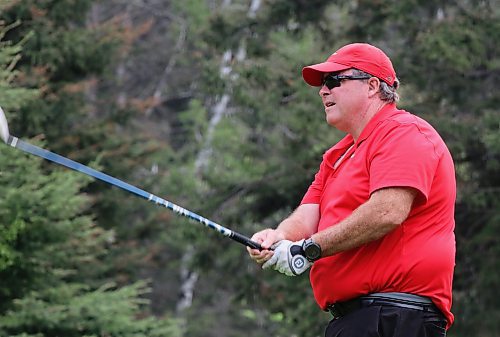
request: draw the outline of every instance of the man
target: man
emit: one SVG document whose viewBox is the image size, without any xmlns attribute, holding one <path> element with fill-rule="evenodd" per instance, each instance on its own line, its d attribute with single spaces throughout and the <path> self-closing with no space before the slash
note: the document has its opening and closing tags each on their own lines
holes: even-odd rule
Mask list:
<svg viewBox="0 0 500 337">
<path fill-rule="evenodd" d="M 333 317 L 326 330 L 326 336 L 405 336 L 444 336 L 453 319 L 451 308 L 452 279 L 455 260 L 454 207 L 456 191 L 453 161 L 447 147 L 436 131 L 421 118 L 396 108 L 398 81 L 390 59 L 379 49 L 368 44 L 356 43 L 342 47 L 324 62 L 303 68 L 302 77 L 309 85 L 320 87 L 319 94 L 323 103 L 328 124 L 346 133 L 346 136 L 324 154 L 319 170 L 297 209 L 275 229 L 267 229 L 255 234 L 252 239 L 260 243 L 265 250 L 248 249 L 250 257 L 267 268 L 271 268 L 290 276 L 301 274 L 311 266 L 310 279 L 316 301 L 321 308 L 331 312 Z"/>
</svg>

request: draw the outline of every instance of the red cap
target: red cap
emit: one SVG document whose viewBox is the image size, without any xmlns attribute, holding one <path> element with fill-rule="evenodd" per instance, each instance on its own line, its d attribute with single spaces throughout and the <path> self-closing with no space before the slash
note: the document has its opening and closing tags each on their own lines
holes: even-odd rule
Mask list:
<svg viewBox="0 0 500 337">
<path fill-rule="evenodd" d="M 302 76 L 307 83 L 312 86 L 321 86 L 323 82 L 323 73 L 337 72 L 353 68 L 363 71 L 380 79 L 392 86 L 396 78 L 396 74 L 391 62 L 387 55 L 380 49 L 369 44 L 363 43 L 355 43 L 344 46 L 331 55 L 325 62 L 304 67 L 302 71 Z"/>
</svg>

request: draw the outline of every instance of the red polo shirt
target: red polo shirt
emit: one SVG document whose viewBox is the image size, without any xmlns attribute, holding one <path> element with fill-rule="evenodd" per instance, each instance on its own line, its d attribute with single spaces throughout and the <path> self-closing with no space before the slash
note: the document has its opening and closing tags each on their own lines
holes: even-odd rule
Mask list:
<svg viewBox="0 0 500 337">
<path fill-rule="evenodd" d="M 450 311 L 452 295 L 452 280 L 455 261 L 454 210 L 456 191 L 454 168 L 452 158 L 444 142 L 435 130 L 426 121 L 405 111 L 396 109 L 394 103 L 386 106 L 373 117 L 364 129 L 356 143 L 349 134 L 325 153 L 319 170 L 301 203 L 306 204 L 319 204 L 321 214 L 318 231 L 334 226 L 352 213 L 357 207 L 366 202 L 374 191 L 387 187 L 412 187 L 420 192 L 408 217 L 402 224 L 379 240 L 316 261 L 311 269 L 310 278 L 315 297 L 320 307 L 324 309 L 329 305 L 338 301 L 343 301 L 374 292 L 405 292 L 428 297 L 439 307 L 446 317 L 450 327 L 454 318 Z"/>
</svg>

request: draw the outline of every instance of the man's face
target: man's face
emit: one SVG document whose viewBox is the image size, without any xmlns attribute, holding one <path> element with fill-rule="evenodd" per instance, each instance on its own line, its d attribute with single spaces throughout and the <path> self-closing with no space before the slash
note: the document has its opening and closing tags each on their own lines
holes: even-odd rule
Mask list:
<svg viewBox="0 0 500 337">
<path fill-rule="evenodd" d="M 359 119 L 361 113 L 363 113 L 368 102 L 368 85 L 365 80 L 345 79 L 341 79 L 339 85 L 330 89 L 324 83 L 320 90 L 319 94 L 322 99 L 326 115 L 326 120 L 328 124 L 335 127 L 340 130 L 347 132 L 351 132 L 352 128 L 356 127 L 356 123 Z M 340 77 L 353 75 L 353 70 L 349 69 L 338 73 L 325 73 L 323 79 L 330 75 L 340 75 Z"/>
</svg>

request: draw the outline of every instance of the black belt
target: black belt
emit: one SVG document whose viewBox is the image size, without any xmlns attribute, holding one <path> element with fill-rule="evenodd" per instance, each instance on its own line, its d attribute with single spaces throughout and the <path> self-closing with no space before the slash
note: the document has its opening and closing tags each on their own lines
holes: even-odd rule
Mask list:
<svg viewBox="0 0 500 337">
<path fill-rule="evenodd" d="M 377 305 L 398 307 L 417 310 L 431 313 L 442 314 L 441 312 L 433 303 L 429 298 L 406 293 L 391 292 L 389 293 L 374 293 L 343 302 L 338 302 L 328 306 L 326 310 L 330 312 L 335 319 L 339 318 L 364 307 Z"/>
</svg>

